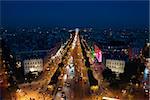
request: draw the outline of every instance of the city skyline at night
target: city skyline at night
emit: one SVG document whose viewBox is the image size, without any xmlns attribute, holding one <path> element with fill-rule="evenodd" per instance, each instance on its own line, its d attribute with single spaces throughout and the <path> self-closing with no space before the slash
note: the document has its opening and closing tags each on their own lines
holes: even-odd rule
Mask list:
<svg viewBox="0 0 150 100">
<path fill-rule="evenodd" d="M 0 24 L 0 100 L 149 100 L 150 92 L 150 43 L 149 10 L 150 2 L 147 0 L 142 1 L 138 0 L 122 0 L 108 0 L 104 1 L 96 0 L 92 1 L 80 0 L 55 0 L 31 0 L 17 1 L 3 0 L 0 3 L 1 7 Z"/>
</svg>

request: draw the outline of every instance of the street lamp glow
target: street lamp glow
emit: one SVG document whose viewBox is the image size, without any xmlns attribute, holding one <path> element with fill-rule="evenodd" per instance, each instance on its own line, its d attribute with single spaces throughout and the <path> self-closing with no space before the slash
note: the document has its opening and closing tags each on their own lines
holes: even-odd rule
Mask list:
<svg viewBox="0 0 150 100">
<path fill-rule="evenodd" d="M 93 86 L 89 87 L 92 88 L 90 89 L 95 91 L 98 90 L 99 87 L 96 85 L 97 86 Z"/>
</svg>

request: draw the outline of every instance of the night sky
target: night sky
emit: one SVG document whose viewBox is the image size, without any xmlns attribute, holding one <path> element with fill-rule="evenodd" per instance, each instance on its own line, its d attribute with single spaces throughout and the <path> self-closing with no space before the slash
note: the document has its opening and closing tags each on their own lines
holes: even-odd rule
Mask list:
<svg viewBox="0 0 150 100">
<path fill-rule="evenodd" d="M 113 26 L 120 27 L 124 26 L 133 27 L 138 27 L 148 25 L 149 20 L 149 2 L 143 1 L 6 1 L 1 3 L 1 17 L 2 25 L 5 26 L 14 27 L 22 25 L 26 25 L 30 26 L 34 25 L 55 26 L 60 26 L 81 27 L 86 26 L 98 27 L 102 27 Z"/>
</svg>

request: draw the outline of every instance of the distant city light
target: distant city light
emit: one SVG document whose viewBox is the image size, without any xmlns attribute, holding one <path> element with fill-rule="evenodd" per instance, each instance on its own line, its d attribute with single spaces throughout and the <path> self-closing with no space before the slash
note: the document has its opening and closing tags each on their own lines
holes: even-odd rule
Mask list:
<svg viewBox="0 0 150 100">
<path fill-rule="evenodd" d="M 147 74 L 149 73 L 149 70 L 146 68 L 145 67 L 144 73 Z"/>
<path fill-rule="evenodd" d="M 148 68 L 145 68 L 144 73 L 144 80 L 146 80 L 148 76 L 149 70 Z"/>
<path fill-rule="evenodd" d="M 16 63 L 17 66 L 15 67 L 20 68 L 21 66 L 21 62 L 19 61 L 17 62 Z"/>
</svg>

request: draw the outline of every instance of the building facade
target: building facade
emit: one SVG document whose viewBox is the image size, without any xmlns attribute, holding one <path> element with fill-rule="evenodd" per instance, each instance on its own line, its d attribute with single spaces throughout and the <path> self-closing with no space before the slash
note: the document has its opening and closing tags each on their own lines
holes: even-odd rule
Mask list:
<svg viewBox="0 0 150 100">
<path fill-rule="evenodd" d="M 27 59 L 29 60 L 25 60 L 23 61 L 24 69 L 24 74 L 26 74 L 30 72 L 39 72 L 43 71 L 43 59 Z"/>
<path fill-rule="evenodd" d="M 121 60 L 120 60 L 106 59 L 106 67 L 107 67 L 113 71 L 111 72 L 114 72 L 118 74 L 120 73 L 124 73 L 125 61 Z"/>
</svg>

